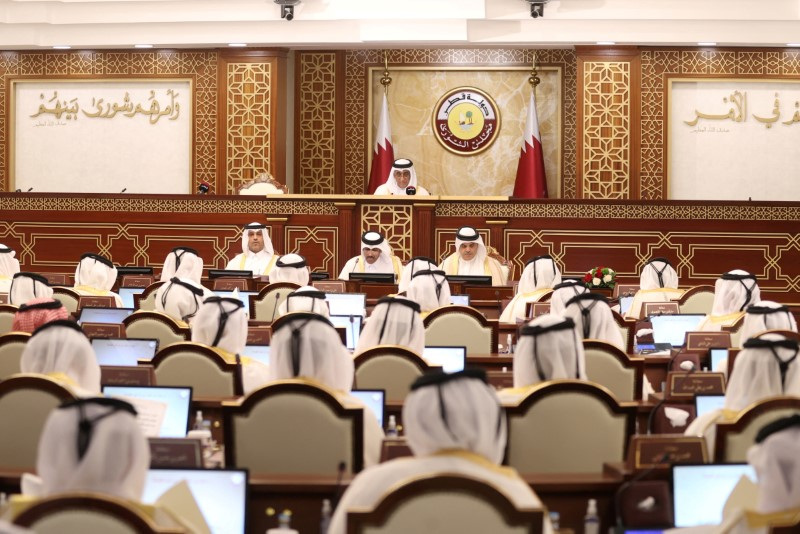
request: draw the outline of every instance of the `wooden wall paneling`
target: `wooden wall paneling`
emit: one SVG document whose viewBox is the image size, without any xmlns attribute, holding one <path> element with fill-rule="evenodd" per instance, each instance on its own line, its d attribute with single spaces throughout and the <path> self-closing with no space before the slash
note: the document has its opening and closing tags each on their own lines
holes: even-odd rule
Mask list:
<svg viewBox="0 0 800 534">
<path fill-rule="evenodd" d="M 338 210 L 338 226 L 342 231 L 339 239 L 338 258 L 336 264 L 336 274 L 338 277 L 338 271 L 343 268 L 346 261 L 360 251 L 360 242 L 361 228 L 360 221 L 356 212 L 356 202 L 338 202 L 334 204 Z"/>
<path fill-rule="evenodd" d="M 223 51 L 220 58 L 219 85 L 224 88 L 219 95 L 220 118 L 218 130 L 218 147 L 223 159 L 217 179 L 217 193 L 235 194 L 239 186 L 251 179 L 259 172 L 269 171 L 280 183 L 286 183 L 286 141 L 283 126 L 286 122 L 286 92 L 283 86 L 287 69 L 286 63 L 288 54 L 286 50 L 254 50 Z"/>
<path fill-rule="evenodd" d="M 433 216 L 436 203 L 415 203 L 413 206 L 413 214 L 415 222 L 413 237 L 412 257 L 418 256 L 422 256 L 434 259 L 436 256 L 434 251 L 433 230 Z"/>
</svg>

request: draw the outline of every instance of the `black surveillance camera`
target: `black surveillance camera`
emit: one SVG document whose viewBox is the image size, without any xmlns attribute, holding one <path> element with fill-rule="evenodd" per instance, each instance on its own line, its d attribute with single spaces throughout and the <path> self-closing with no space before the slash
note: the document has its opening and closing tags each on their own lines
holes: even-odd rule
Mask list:
<svg viewBox="0 0 800 534">
<path fill-rule="evenodd" d="M 294 17 L 294 7 L 292 6 L 282 6 L 281 17 L 282 18 L 288 21 L 292 21 Z"/>
<path fill-rule="evenodd" d="M 530 7 L 531 9 L 531 17 L 535 18 L 544 17 L 544 2 L 532 2 Z"/>
</svg>

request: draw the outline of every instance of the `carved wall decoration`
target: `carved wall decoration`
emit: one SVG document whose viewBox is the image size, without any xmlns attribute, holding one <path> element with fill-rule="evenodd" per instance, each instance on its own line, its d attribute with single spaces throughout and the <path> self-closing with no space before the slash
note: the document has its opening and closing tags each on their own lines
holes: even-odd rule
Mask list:
<svg viewBox="0 0 800 534">
<path fill-rule="evenodd" d="M 399 257 L 402 261 L 406 261 L 413 257 L 412 250 L 412 232 L 413 224 L 412 207 L 408 205 L 397 205 L 385 204 L 377 205 L 363 204 L 361 208 L 361 219 L 362 231 L 373 230 L 380 231 L 389 242 L 395 255 Z M 358 242 L 360 243 L 360 232 Z"/>
<path fill-rule="evenodd" d="M 195 187 L 204 181 L 211 183 L 215 182 L 217 170 L 217 100 L 218 90 L 217 71 L 218 53 L 214 51 L 178 51 L 161 50 L 147 52 L 131 51 L 17 52 L 7 51 L 0 53 L 0 192 L 8 189 L 7 167 L 9 163 L 6 159 L 8 122 L 7 111 L 8 96 L 6 92 L 11 79 L 63 78 L 76 79 L 88 76 L 98 79 L 126 76 L 147 78 L 169 77 L 192 78 L 194 83 L 194 97 L 195 127 L 193 163 Z"/>
</svg>

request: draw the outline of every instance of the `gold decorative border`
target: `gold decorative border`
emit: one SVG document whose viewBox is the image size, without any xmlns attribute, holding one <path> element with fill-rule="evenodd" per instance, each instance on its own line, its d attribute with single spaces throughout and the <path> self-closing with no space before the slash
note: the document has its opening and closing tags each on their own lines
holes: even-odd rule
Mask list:
<svg viewBox="0 0 800 534">
<path fill-rule="evenodd" d="M 669 76 L 679 76 L 700 79 L 710 76 L 725 77 L 784 77 L 788 79 L 800 75 L 800 52 L 777 50 L 691 50 L 669 49 L 646 49 L 641 52 L 641 135 L 640 194 L 642 200 L 660 200 L 667 199 L 665 138 L 667 121 L 664 108 Z"/>
<path fill-rule="evenodd" d="M 367 160 L 371 151 L 370 128 L 367 117 L 367 96 L 369 92 L 369 68 L 383 64 L 383 52 L 387 54 L 390 72 L 393 66 L 439 65 L 445 68 L 449 66 L 484 66 L 488 67 L 509 66 L 530 66 L 535 51 L 538 63 L 544 66 L 555 65 L 563 68 L 563 108 L 562 161 L 562 198 L 575 198 L 577 189 L 576 174 L 576 150 L 577 128 L 576 122 L 577 78 L 577 64 L 575 51 L 563 49 L 541 50 L 511 49 L 446 49 L 366 50 L 348 50 L 345 55 L 344 184 L 346 194 L 362 194 L 365 190 L 368 173 Z"/>
<path fill-rule="evenodd" d="M 29 52 L 0 51 L 0 192 L 8 189 L 7 133 L 8 129 L 7 105 L 9 80 L 52 78 L 79 79 L 90 77 L 97 80 L 125 77 L 180 78 L 190 78 L 194 80 L 194 96 L 193 179 L 195 187 L 204 182 L 215 183 L 217 167 L 217 106 L 218 84 L 217 75 L 218 53 L 214 51 L 189 51 L 160 50 L 147 52 L 119 51 Z"/>
</svg>

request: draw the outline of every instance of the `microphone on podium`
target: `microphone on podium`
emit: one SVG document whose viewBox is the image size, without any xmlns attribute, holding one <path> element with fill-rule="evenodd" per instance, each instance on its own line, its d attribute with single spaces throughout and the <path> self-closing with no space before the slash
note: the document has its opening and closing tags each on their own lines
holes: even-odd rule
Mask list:
<svg viewBox="0 0 800 534">
<path fill-rule="evenodd" d="M 412 186 L 408 186 L 406 189 L 406 194 L 411 196 L 416 195 L 417 190 L 416 187 Z"/>
<path fill-rule="evenodd" d="M 208 193 L 210 189 L 210 184 L 204 181 L 199 184 L 198 189 L 198 194 L 208 194 Z"/>
<path fill-rule="evenodd" d="M 120 192 L 120 194 L 125 193 L 127 191 L 127 187 L 123 188 Z"/>
</svg>

